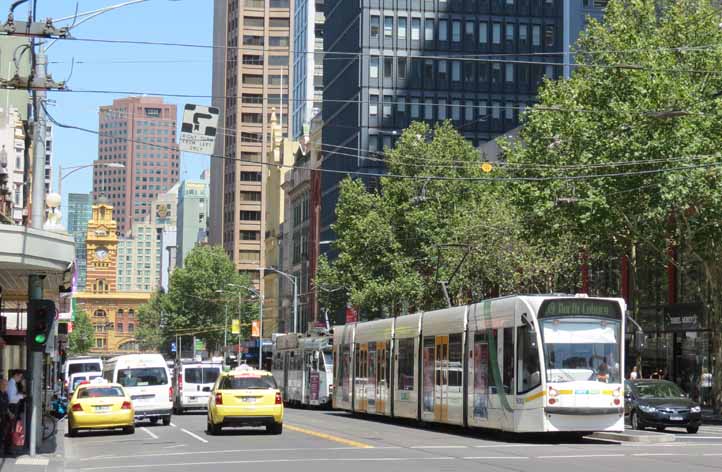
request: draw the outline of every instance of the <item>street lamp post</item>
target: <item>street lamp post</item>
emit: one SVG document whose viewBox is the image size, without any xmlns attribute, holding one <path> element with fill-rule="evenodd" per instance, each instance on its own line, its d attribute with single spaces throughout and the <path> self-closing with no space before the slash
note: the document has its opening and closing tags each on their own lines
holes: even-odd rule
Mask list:
<svg viewBox="0 0 722 472">
<path fill-rule="evenodd" d="M 289 274 L 272 267 L 268 267 L 266 268 L 262 268 L 261 270 L 273 271 L 285 277 L 293 283 L 293 288 L 294 292 L 293 297 L 294 328 L 294 333 L 298 332 L 298 326 L 297 328 L 298 320 L 298 297 L 297 276 Z"/>
<path fill-rule="evenodd" d="M 58 168 L 58 193 L 62 195 L 62 180 L 79 170 L 87 168 L 96 166 L 112 168 L 125 168 L 125 164 L 114 162 L 104 162 L 96 161 L 90 164 L 76 166 L 66 167 L 64 168 L 60 166 Z M 64 175 L 62 174 L 63 170 L 69 171 Z"/>
<path fill-rule="evenodd" d="M 224 296 L 224 333 L 223 356 L 223 363 L 225 368 L 227 362 L 227 331 L 228 305 L 226 302 Z M 224 290 L 219 289 L 214 292 L 224 294 Z"/>
</svg>

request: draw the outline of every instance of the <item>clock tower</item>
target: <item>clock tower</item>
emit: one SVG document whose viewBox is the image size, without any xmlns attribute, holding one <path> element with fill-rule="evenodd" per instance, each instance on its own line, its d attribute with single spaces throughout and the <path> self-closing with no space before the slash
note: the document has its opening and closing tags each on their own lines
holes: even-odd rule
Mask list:
<svg viewBox="0 0 722 472">
<path fill-rule="evenodd" d="M 117 223 L 112 219 L 113 207 L 102 196 L 92 208 L 92 217 L 87 226 L 86 248 L 87 266 L 86 288 L 89 292 L 102 293 L 114 292 L 117 288 L 116 278 L 118 237 L 117 236 Z"/>
</svg>

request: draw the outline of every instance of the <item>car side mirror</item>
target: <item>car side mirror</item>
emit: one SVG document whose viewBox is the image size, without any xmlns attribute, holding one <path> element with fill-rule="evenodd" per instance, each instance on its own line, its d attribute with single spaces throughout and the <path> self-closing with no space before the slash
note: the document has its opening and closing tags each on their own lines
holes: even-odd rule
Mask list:
<svg viewBox="0 0 722 472">
<path fill-rule="evenodd" d="M 202 391 L 205 392 L 209 392 L 211 391 L 211 387 L 206 386 L 205 388 L 204 386 Z"/>
</svg>

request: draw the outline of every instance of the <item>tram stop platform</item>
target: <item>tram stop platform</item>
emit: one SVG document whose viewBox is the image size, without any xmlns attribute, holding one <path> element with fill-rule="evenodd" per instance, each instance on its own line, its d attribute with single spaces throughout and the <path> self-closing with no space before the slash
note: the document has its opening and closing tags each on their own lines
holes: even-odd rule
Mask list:
<svg viewBox="0 0 722 472">
<path fill-rule="evenodd" d="M 624 442 L 645 443 L 649 444 L 658 443 L 665 443 L 674 442 L 676 438 L 676 435 L 666 433 L 640 430 L 626 430 L 622 433 L 612 432 L 600 432 L 594 433 L 586 437 L 590 439 L 617 442 Z"/>
</svg>

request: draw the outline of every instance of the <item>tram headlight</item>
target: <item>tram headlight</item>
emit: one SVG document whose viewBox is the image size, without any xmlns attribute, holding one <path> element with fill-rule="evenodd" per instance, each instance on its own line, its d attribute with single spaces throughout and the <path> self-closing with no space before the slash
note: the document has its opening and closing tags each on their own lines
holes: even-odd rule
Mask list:
<svg viewBox="0 0 722 472">
<path fill-rule="evenodd" d="M 556 398 L 559 394 L 559 392 L 555 389 L 553 387 L 549 387 L 548 392 L 549 398 Z"/>
<path fill-rule="evenodd" d="M 613 394 L 614 397 L 617 398 L 621 397 L 621 387 L 616 387 L 618 388 L 614 389 Z"/>
</svg>

